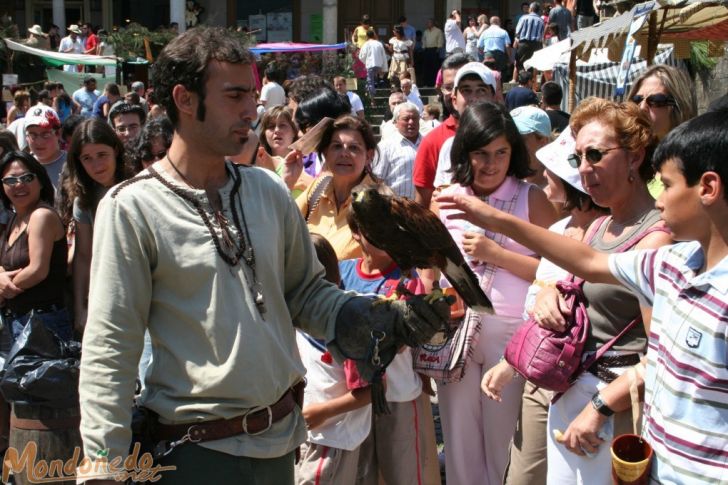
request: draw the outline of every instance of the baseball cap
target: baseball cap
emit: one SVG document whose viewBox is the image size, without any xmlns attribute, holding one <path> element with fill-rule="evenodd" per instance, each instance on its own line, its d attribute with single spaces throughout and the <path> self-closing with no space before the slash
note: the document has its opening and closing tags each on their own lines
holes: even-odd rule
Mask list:
<svg viewBox="0 0 728 485">
<path fill-rule="evenodd" d="M 24 128 L 26 129 L 32 126 L 38 126 L 42 128 L 57 129 L 61 128 L 61 122 L 54 110 L 47 106 L 34 106 L 29 111 L 24 118 L 25 120 Z"/>
<path fill-rule="evenodd" d="M 519 131 L 523 135 L 536 132 L 547 137 L 551 137 L 551 125 L 550 120 L 546 112 L 541 109 L 534 106 L 524 106 L 513 109 L 510 113 Z"/>
<path fill-rule="evenodd" d="M 465 76 L 473 74 L 478 75 L 485 84 L 491 86 L 495 92 L 497 89 L 495 78 L 491 70 L 480 62 L 469 62 L 461 67 L 457 72 L 454 83 L 454 87 L 457 88 L 460 82 Z"/>
<path fill-rule="evenodd" d="M 546 168 L 578 190 L 586 194 L 586 192 L 581 183 L 580 176 L 578 169 L 572 167 L 567 160 L 570 155 L 574 153 L 575 147 L 575 140 L 572 135 L 570 127 L 567 126 L 565 130 L 558 136 L 556 140 L 543 147 L 536 152 L 536 157 Z"/>
</svg>

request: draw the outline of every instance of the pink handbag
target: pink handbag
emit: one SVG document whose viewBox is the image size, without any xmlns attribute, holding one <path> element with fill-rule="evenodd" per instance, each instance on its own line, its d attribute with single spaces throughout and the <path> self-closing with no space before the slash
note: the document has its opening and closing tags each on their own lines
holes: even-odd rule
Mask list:
<svg viewBox="0 0 728 485">
<path fill-rule="evenodd" d="M 562 393 L 566 391 L 582 372 L 586 370 L 595 362 L 617 341 L 643 319 L 640 314 L 609 341 L 603 345 L 593 354 L 582 362 L 582 355 L 589 331 L 589 320 L 585 305 L 586 300 L 582 290 L 584 280 L 571 275 L 570 279 L 557 282 L 556 287 L 562 294 L 572 310 L 571 315 L 567 322 L 566 330 L 559 332 L 541 327 L 532 316 L 518 328 L 506 347 L 504 355 L 506 361 L 520 374 L 531 383 L 544 389 Z M 621 244 L 616 253 L 630 249 L 648 234 L 658 231 L 665 231 L 664 227 L 652 227 L 638 234 Z M 607 218 L 603 217 L 593 223 L 584 241 L 590 241 Z"/>
<path fill-rule="evenodd" d="M 541 327 L 532 316 L 521 325 L 509 342 L 505 350 L 505 359 L 517 372 L 530 382 L 544 389 L 564 393 L 570 386 L 581 365 L 582 354 L 588 337 L 589 322 L 584 303 L 585 299 L 582 290 L 583 280 L 575 281 L 564 280 L 557 283 L 557 287 L 564 296 L 573 311 L 565 331 L 557 332 Z"/>
</svg>

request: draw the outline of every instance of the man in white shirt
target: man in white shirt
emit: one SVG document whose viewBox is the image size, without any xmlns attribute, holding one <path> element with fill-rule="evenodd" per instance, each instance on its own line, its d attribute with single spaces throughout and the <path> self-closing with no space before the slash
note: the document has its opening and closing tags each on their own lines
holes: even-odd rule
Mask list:
<svg viewBox="0 0 728 485">
<path fill-rule="evenodd" d="M 345 77 L 340 76 L 333 77 L 333 83 L 335 90 L 339 93 L 347 96 L 351 105 L 351 114 L 361 119 L 365 119 L 364 107 L 361 99 L 356 93 L 347 90 Z"/>
<path fill-rule="evenodd" d="M 266 111 L 270 110 L 273 106 L 285 105 L 287 101 L 285 91 L 279 83 L 282 82 L 281 73 L 273 63 L 269 63 L 266 68 L 264 74 L 264 84 L 261 90 L 260 99 L 260 103 L 265 107 Z"/>
<path fill-rule="evenodd" d="M 456 9 L 451 12 L 449 19 L 446 21 L 444 29 L 446 54 L 449 56 L 456 52 L 464 52 L 465 48 L 465 40 L 460 26 L 461 20 L 461 13 Z"/>
<path fill-rule="evenodd" d="M 359 51 L 359 58 L 364 63 L 367 70 L 367 89 L 371 97 L 375 95 L 377 83 L 381 72 L 387 70 L 387 57 L 383 45 L 379 41 L 375 39 L 375 33 L 372 31 L 367 31 L 367 40 Z"/>
<path fill-rule="evenodd" d="M 407 101 L 413 103 L 418 109 L 420 116 L 423 112 L 424 106 L 421 99 L 418 94 L 413 91 L 413 82 L 409 79 L 402 79 L 400 85 L 403 93 L 407 99 Z"/>
<path fill-rule="evenodd" d="M 394 191 L 396 195 L 414 199 L 415 190 L 412 178 L 413 174 L 414 162 L 422 137 L 419 132 L 420 117 L 418 107 L 409 101 L 395 106 L 393 119 L 397 132 L 380 142 L 378 146 L 379 157 L 375 158 L 372 168 L 373 173 Z"/>
<path fill-rule="evenodd" d="M 394 123 L 394 118 L 384 121 L 380 124 L 380 140 L 384 140 L 397 133 L 397 129 Z M 395 92 L 389 95 L 388 106 L 391 113 L 394 113 L 395 106 L 406 102 L 407 100 L 403 92 Z"/>
<path fill-rule="evenodd" d="M 60 53 L 79 54 L 83 54 L 85 49 L 80 36 L 82 32 L 78 25 L 72 24 L 68 29 L 68 33 L 69 35 L 61 39 L 58 50 Z M 64 65 L 63 70 L 69 72 L 78 72 L 78 65 Z"/>
</svg>

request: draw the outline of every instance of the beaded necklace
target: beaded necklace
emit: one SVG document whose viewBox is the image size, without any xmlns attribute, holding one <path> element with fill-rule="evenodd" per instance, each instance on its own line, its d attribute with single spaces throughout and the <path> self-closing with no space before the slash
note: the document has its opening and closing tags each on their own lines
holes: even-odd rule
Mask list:
<svg viewBox="0 0 728 485">
<path fill-rule="evenodd" d="M 210 235 L 217 252 L 226 264 L 233 268 L 242 260 L 250 270 L 251 276 L 243 269 L 244 277 L 249 288 L 254 297 L 254 302 L 259 313 L 263 316 L 266 312 L 265 302 L 262 290 L 262 284 L 257 280 L 255 253 L 249 234 L 247 223 L 242 203 L 239 199 L 238 191 L 241 184 L 241 178 L 239 173 L 236 169 L 231 174 L 226 164 L 226 173 L 234 179 L 229 202 L 233 218 L 233 223 L 237 231 L 237 238 L 233 237 L 228 219 L 223 214 L 221 204 L 219 208 L 212 207 L 213 211 L 213 216 L 220 229 L 221 237 L 219 237 L 207 212 L 198 198 L 185 189 L 169 182 L 152 167 L 147 170 L 162 184 L 178 196 L 192 205 L 202 220 Z M 178 170 L 176 166 L 167 155 L 167 160 L 179 176 L 190 188 L 199 190 Z M 235 201 L 236 194 L 240 203 L 242 222 L 241 226 Z"/>
</svg>

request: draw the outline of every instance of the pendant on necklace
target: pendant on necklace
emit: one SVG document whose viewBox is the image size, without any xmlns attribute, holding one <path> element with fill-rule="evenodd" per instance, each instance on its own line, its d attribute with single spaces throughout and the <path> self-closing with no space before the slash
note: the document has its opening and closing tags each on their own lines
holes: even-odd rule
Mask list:
<svg viewBox="0 0 728 485">
<path fill-rule="evenodd" d="M 262 315 L 266 313 L 265 301 L 262 292 L 262 286 L 260 283 L 256 283 L 254 287 L 254 301 L 259 312 Z"/>
</svg>

